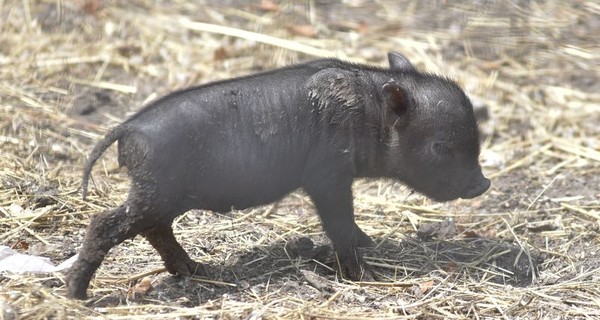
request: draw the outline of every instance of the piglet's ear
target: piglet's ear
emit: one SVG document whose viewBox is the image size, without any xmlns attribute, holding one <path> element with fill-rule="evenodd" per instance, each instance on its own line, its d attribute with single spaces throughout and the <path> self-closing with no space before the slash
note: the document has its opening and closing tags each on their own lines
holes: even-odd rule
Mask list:
<svg viewBox="0 0 600 320">
<path fill-rule="evenodd" d="M 408 109 L 409 105 L 409 100 L 405 90 L 396 83 L 390 82 L 384 84 L 382 88 L 384 101 L 384 102 L 388 109 L 392 110 L 399 118 L 405 115 Z"/>
<path fill-rule="evenodd" d="M 416 70 L 414 66 L 412 64 L 406 57 L 401 54 L 397 52 L 389 52 L 388 55 L 388 59 L 390 64 L 390 68 L 394 70 L 407 71 L 414 71 Z"/>
</svg>

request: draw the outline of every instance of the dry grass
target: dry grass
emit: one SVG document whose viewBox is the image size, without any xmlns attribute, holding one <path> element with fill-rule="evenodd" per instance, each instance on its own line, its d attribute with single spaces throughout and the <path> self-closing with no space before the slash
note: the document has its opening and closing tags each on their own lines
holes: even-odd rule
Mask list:
<svg viewBox="0 0 600 320">
<path fill-rule="evenodd" d="M 118 170 L 113 149 L 97 165 L 88 202 L 82 201 L 78 191 L 83 160 L 104 131 L 140 107 L 143 103 L 173 89 L 244 74 L 322 56 L 336 56 L 383 65 L 387 50 L 400 50 L 421 68 L 455 77 L 486 106 L 491 118 L 482 124 L 484 172 L 493 178 L 493 189 L 478 199 L 437 205 L 391 182 L 356 182 L 355 205 L 358 224 L 380 244 L 376 250 L 365 252 L 367 260 L 385 281 L 359 284 L 339 280 L 331 268 L 333 260 L 312 205 L 302 193 L 293 194 L 279 203 L 223 216 L 207 212 L 190 212 L 174 222 L 175 233 L 193 257 L 207 264 L 212 279 L 175 280 L 164 272 L 159 257 L 141 237 L 116 246 L 98 272 L 89 291 L 93 298 L 86 303 L 65 299 L 64 275 L 0 275 L 0 319 L 84 318 L 216 318 L 235 319 L 286 318 L 323 319 L 600 318 L 600 81 L 600 40 L 595 31 L 600 27 L 600 6 L 593 2 L 543 2 L 497 1 L 483 7 L 454 1 L 442 6 L 436 1 L 353 1 L 329 5 L 299 1 L 225 6 L 204 4 L 218 1 L 170 1 L 159 4 L 142 1 L 0 1 L 0 242 L 20 252 L 47 256 L 57 263 L 75 254 L 91 214 L 121 203 L 127 191 L 127 175 Z M 294 242 L 307 236 L 317 244 L 309 255 L 294 253 Z M 129 289 L 146 277 L 154 287 L 145 294 L 127 295 Z"/>
</svg>

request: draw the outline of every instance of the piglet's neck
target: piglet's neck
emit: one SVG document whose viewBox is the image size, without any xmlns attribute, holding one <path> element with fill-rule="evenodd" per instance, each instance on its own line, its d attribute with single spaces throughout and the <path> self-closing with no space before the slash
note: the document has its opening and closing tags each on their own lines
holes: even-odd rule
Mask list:
<svg viewBox="0 0 600 320">
<path fill-rule="evenodd" d="M 361 130 L 354 130 L 354 146 L 356 146 L 354 160 L 357 176 L 360 177 L 372 178 L 385 177 L 385 164 L 390 143 L 393 143 L 394 133 L 392 129 L 393 123 L 398 117 L 384 105 L 384 100 L 382 94 L 382 88 L 384 84 L 391 80 L 388 72 L 376 72 L 372 71 L 362 75 L 359 87 L 363 111 L 360 122 L 354 125 Z"/>
</svg>

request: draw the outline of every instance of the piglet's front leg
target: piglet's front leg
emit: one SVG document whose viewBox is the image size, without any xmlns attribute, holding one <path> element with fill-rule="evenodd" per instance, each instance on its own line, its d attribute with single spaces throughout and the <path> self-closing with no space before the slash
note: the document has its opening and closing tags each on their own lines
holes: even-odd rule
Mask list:
<svg viewBox="0 0 600 320">
<path fill-rule="evenodd" d="M 358 281 L 371 281 L 373 278 L 371 271 L 365 263 L 357 249 L 359 247 L 372 246 L 373 242 L 355 223 L 354 219 L 352 189 L 351 190 L 352 179 L 344 177 L 326 177 L 320 176 L 320 179 L 316 179 L 307 183 L 304 188 L 314 202 L 326 233 L 331 240 L 337 255 L 337 259 L 342 276 L 351 280 Z"/>
</svg>

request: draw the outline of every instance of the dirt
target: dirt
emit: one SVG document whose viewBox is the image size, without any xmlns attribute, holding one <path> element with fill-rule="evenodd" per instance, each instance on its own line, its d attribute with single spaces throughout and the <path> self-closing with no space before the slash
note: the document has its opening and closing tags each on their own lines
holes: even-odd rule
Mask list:
<svg viewBox="0 0 600 320">
<path fill-rule="evenodd" d="M 224 294 L 244 300 L 244 293 L 265 291 L 267 287 L 274 288 L 281 294 L 291 294 L 313 300 L 315 293 L 325 300 L 335 292 L 336 284 L 343 281 L 336 276 L 335 267 L 331 249 L 324 237 L 319 237 L 315 240 L 321 244 L 308 254 L 295 255 L 289 244 L 284 241 L 273 242 L 268 245 L 246 249 L 241 252 L 229 251 L 220 264 L 205 264 L 208 277 L 177 278 L 164 273 L 153 280 L 153 289 L 144 295 L 142 299 L 149 301 L 185 301 L 184 306 L 193 306 L 220 299 Z M 497 275 L 485 280 L 501 284 L 526 287 L 531 285 L 541 266 L 542 258 L 539 253 L 532 253 L 529 260 L 518 245 L 494 239 L 474 238 L 447 240 L 432 239 L 426 240 L 410 237 L 399 240 L 387 240 L 384 245 L 375 250 L 364 250 L 367 259 L 372 262 L 396 260 L 402 261 L 402 267 L 392 271 L 374 268 L 382 279 L 407 278 L 419 278 L 439 272 L 450 274 L 452 278 L 464 276 L 474 279 L 482 279 L 489 275 L 486 269 L 492 269 Z M 125 296 L 121 293 L 98 296 L 87 303 L 96 307 L 113 306 L 123 302 Z M 161 264 L 159 257 L 151 251 L 137 253 L 141 256 L 147 254 L 156 258 L 145 261 L 147 266 L 157 266 Z M 200 247 L 193 250 L 202 250 L 204 255 L 224 254 Z M 419 252 L 407 260 L 402 257 L 403 252 Z M 128 264 L 109 268 L 134 267 Z M 313 242 L 311 238 L 301 237 L 306 242 Z M 306 276 L 307 271 L 314 273 L 312 278 Z M 210 282 L 221 282 L 225 284 L 219 285 Z M 120 250 L 116 249 L 114 254 L 118 255 Z M 133 265 L 137 262 L 130 260 Z"/>
</svg>

